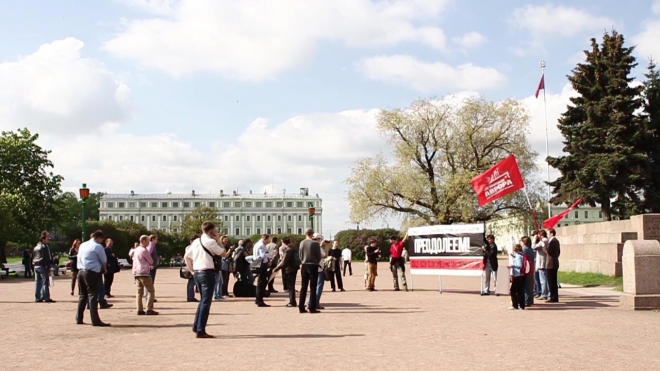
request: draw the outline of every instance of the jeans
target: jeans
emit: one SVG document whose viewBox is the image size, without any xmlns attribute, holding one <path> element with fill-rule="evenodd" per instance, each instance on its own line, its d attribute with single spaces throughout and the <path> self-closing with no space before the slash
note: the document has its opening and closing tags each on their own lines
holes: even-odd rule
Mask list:
<svg viewBox="0 0 660 371">
<path fill-rule="evenodd" d="M 538 270 L 534 272 L 534 295 L 540 297 L 542 292 L 541 284 L 540 279 L 540 271 Z"/>
<path fill-rule="evenodd" d="M 315 303 L 314 307 L 310 307 L 310 310 L 316 310 L 316 303 L 318 303 L 317 295 L 317 291 L 313 288 L 318 286 L 318 265 L 312 264 L 303 264 L 301 268 L 301 286 L 299 302 L 298 303 L 300 312 L 303 312 L 308 289 L 311 285 L 310 296 L 310 302 Z"/>
<path fill-rule="evenodd" d="M 101 323 L 98 313 L 98 289 L 103 286 L 101 282 L 102 274 L 91 271 L 81 270 L 78 274 L 78 286 L 79 296 L 76 319 L 77 323 L 82 323 L 84 315 L 85 307 L 89 308 L 92 324 L 97 324 Z"/>
<path fill-rule="evenodd" d="M 318 279 L 317 277 L 316 294 L 316 304 L 315 308 L 319 309 L 320 305 L 320 300 L 324 286 L 325 279 L 324 274 L 323 272 L 318 272 L 317 275 Z M 310 294 L 310 300 L 307 301 L 307 308 L 311 308 L 310 304 L 311 296 Z"/>
<path fill-rule="evenodd" d="M 534 275 L 530 274 L 529 274 L 524 277 L 526 277 L 524 289 L 524 295 L 525 303 L 528 307 L 534 303 L 534 298 L 533 291 L 535 284 L 534 279 Z"/>
<path fill-rule="evenodd" d="M 195 286 L 195 282 L 194 277 L 192 277 L 188 279 L 187 288 L 187 300 L 190 301 L 194 300 L 195 298 L 195 292 L 194 290 Z"/>
<path fill-rule="evenodd" d="M 541 290 L 541 295 L 539 295 L 543 298 L 548 298 L 550 294 L 549 292 L 548 279 L 548 271 L 545 269 L 539 269 L 539 275 Z"/>
<path fill-rule="evenodd" d="M 52 264 L 52 267 L 51 267 L 53 274 L 53 276 L 59 276 L 59 265 L 57 264 Z"/>
<path fill-rule="evenodd" d="M 289 301 L 289 305 L 293 306 L 297 306 L 295 292 L 295 284 L 297 273 L 297 271 L 294 271 L 290 273 L 286 273 L 284 276 L 284 280 L 282 281 L 286 282 L 287 286 L 289 289 L 288 293 Z"/>
<path fill-rule="evenodd" d="M 194 274 L 194 279 L 201 296 L 195 316 L 193 327 L 193 331 L 199 335 L 206 334 L 206 327 L 212 303 L 212 299 L 213 291 L 216 280 L 216 273 L 212 270 L 208 270 L 204 271 L 196 271 Z"/>
<path fill-rule="evenodd" d="M 495 272 L 494 288 L 496 292 L 497 282 L 497 271 L 494 271 L 491 266 L 489 262 L 487 262 L 484 268 L 485 280 L 485 284 L 483 289 L 483 293 L 487 295 L 490 291 L 490 288 L 491 278 Z"/>
<path fill-rule="evenodd" d="M 49 278 L 48 267 L 44 266 L 35 266 L 35 300 L 38 301 L 50 300 L 49 283 Z"/>
<path fill-rule="evenodd" d="M 399 279 L 398 281 L 399 270 L 401 273 L 401 282 L 404 290 L 407 290 L 407 283 L 405 273 L 405 261 L 401 258 L 393 258 L 392 261 L 391 269 L 393 276 L 393 284 L 395 290 L 399 290 Z"/>
<path fill-rule="evenodd" d="M 223 281 L 223 277 L 221 273 L 220 272 L 216 272 L 216 276 L 213 294 L 214 298 L 215 299 L 219 299 L 222 297 Z"/>
<path fill-rule="evenodd" d="M 343 263 L 343 274 L 345 277 L 346 271 L 347 266 L 349 269 L 349 275 L 353 276 L 352 275 L 352 271 L 351 262 L 352 261 L 346 260 Z"/>
</svg>

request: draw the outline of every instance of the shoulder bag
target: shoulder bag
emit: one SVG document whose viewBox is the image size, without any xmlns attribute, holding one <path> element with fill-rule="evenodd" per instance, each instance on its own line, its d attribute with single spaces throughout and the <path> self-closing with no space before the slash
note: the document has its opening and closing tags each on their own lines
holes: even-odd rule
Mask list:
<svg viewBox="0 0 660 371">
<path fill-rule="evenodd" d="M 222 264 L 221 257 L 213 254 L 203 245 L 201 237 L 199 240 L 201 246 L 209 256 L 211 256 L 213 260 L 214 267 L 215 273 L 220 272 Z"/>
</svg>

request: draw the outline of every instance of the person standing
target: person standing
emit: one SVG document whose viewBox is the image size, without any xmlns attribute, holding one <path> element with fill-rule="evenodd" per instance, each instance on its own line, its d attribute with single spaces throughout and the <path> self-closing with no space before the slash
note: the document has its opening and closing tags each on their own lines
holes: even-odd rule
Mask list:
<svg viewBox="0 0 660 371">
<path fill-rule="evenodd" d="M 490 295 L 490 288 L 491 278 L 494 272 L 495 279 L 494 286 L 496 292 L 497 285 L 497 281 L 498 259 L 497 255 L 498 251 L 497 245 L 495 244 L 495 240 L 494 235 L 491 234 L 486 237 L 487 243 L 483 248 L 483 269 L 485 277 L 485 283 L 483 291 L 481 295 Z"/>
<path fill-rule="evenodd" d="M 347 247 L 342 250 L 343 268 L 343 275 L 344 277 L 346 273 L 346 269 L 348 266 L 349 271 L 349 275 L 352 276 L 352 268 L 351 264 L 352 258 L 352 250 Z"/>
<path fill-rule="evenodd" d="M 190 275 L 188 279 L 187 288 L 187 302 L 198 302 L 198 301 L 195 297 L 195 287 L 194 272 L 189 270 Z M 185 250 L 184 257 L 186 252 L 187 253 L 191 246 L 194 241 L 200 237 L 200 236 L 196 234 L 191 237 L 189 241 L 190 243 L 185 249 Z M 184 266 L 185 264 L 185 259 L 184 261 Z"/>
<path fill-rule="evenodd" d="M 269 277 L 268 268 L 273 255 L 274 254 L 267 251 L 267 244 L 269 244 L 270 237 L 268 234 L 264 234 L 260 240 L 254 245 L 253 261 L 260 265 L 257 267 L 258 279 L 256 290 L 256 295 L 255 304 L 259 307 L 267 307 L 271 306 L 264 302 L 264 297 L 267 286 L 267 282 Z"/>
<path fill-rule="evenodd" d="M 341 267 L 342 253 L 339 247 L 339 242 L 335 240 L 332 247 L 328 253 L 329 258 L 334 267 L 333 271 L 328 273 L 331 275 L 330 280 L 332 291 L 336 291 L 335 282 L 335 278 L 337 283 L 337 287 L 341 292 L 345 291 L 343 285 L 341 273 Z"/>
<path fill-rule="evenodd" d="M 217 301 L 223 300 L 223 293 L 224 279 L 222 273 L 222 258 L 215 258 L 220 260 L 220 264 L 215 264 L 216 274 L 216 282 L 214 288 L 214 300 Z M 228 236 L 222 235 L 219 239 L 219 244 L 223 249 L 227 250 L 229 242 Z"/>
<path fill-rule="evenodd" d="M 278 237 L 273 236 L 270 243 L 266 244 L 267 251 L 272 254 L 271 262 L 271 267 L 275 267 L 279 263 L 280 255 L 279 256 Z M 271 293 L 278 293 L 278 291 L 274 289 L 275 273 L 272 269 L 268 278 L 268 291 Z M 283 283 L 286 280 L 282 279 Z"/>
<path fill-rule="evenodd" d="M 79 297 L 77 309 L 76 320 L 76 324 L 83 324 L 83 320 L 85 308 L 89 308 L 93 326 L 101 327 L 110 326 L 110 324 L 102 322 L 98 314 L 98 290 L 102 287 L 101 278 L 107 269 L 107 258 L 102 244 L 104 237 L 102 230 L 97 230 L 91 234 L 91 239 L 81 244 L 78 253 L 77 265 L 79 270 L 78 277 L 78 281 Z"/>
<path fill-rule="evenodd" d="M 206 326 L 210 312 L 215 281 L 215 265 L 213 257 L 216 256 L 224 257 L 233 252 L 227 251 L 219 245 L 217 240 L 218 236 L 215 230 L 215 224 L 211 222 L 207 221 L 202 224 L 203 235 L 194 241 L 184 255 L 184 259 L 186 266 L 190 272 L 194 272 L 194 277 L 196 285 L 199 289 L 201 298 L 199 302 L 192 328 L 197 338 L 214 338 L 206 332 Z"/>
<path fill-rule="evenodd" d="M 285 307 L 297 307 L 295 292 L 295 283 L 297 272 L 299 268 L 295 257 L 296 253 L 296 250 L 290 246 L 290 238 L 286 237 L 282 239 L 282 246 L 284 246 L 284 251 L 280 250 L 280 262 L 272 271 L 277 272 L 283 269 L 283 281 L 287 283 L 289 300 L 289 302 Z"/>
<path fill-rule="evenodd" d="M 532 247 L 532 242 L 530 237 L 524 236 L 519 243 L 523 246 L 522 251 L 523 255 L 527 256 L 530 265 L 530 269 L 532 273 L 526 275 L 526 281 L 524 286 L 524 290 L 525 302 L 526 306 L 532 306 L 534 303 L 535 272 L 535 264 L 536 254 Z"/>
<path fill-rule="evenodd" d="M 118 259 L 115 254 L 113 250 L 113 240 L 109 238 L 105 241 L 106 246 L 105 251 L 107 258 L 107 273 L 104 274 L 104 279 L 105 297 L 110 298 L 114 297 L 111 293 L 111 289 L 114 279 L 115 273 L 119 272 L 119 264 Z"/>
<path fill-rule="evenodd" d="M 59 253 L 57 253 L 53 255 L 52 262 L 52 268 L 53 276 L 59 276 L 59 268 L 60 258 Z"/>
<path fill-rule="evenodd" d="M 366 249 L 368 269 L 368 280 L 367 291 L 377 291 L 375 288 L 375 280 L 377 276 L 377 265 L 378 259 L 380 255 L 380 250 L 378 247 L 378 243 L 377 238 L 373 237 L 369 240 L 369 244 Z"/>
<path fill-rule="evenodd" d="M 76 286 L 77 278 L 79 271 L 77 264 L 77 256 L 79 247 L 81 243 L 80 239 L 75 239 L 69 251 L 68 255 L 70 262 L 70 268 L 72 273 L 71 286 L 71 296 L 74 296 L 74 290 Z"/>
<path fill-rule="evenodd" d="M 40 242 L 35 247 L 32 254 L 32 263 L 34 267 L 35 279 L 35 302 L 43 302 L 54 303 L 55 301 L 50 298 L 49 283 L 49 279 L 51 271 L 51 253 L 49 245 L 50 234 L 46 231 L 42 231 L 40 235 Z"/>
<path fill-rule="evenodd" d="M 155 279 L 158 267 L 160 263 L 160 258 L 157 251 L 158 236 L 155 233 L 149 236 L 150 243 L 147 249 L 151 255 L 153 262 L 153 267 L 150 272 L 150 275 L 152 279 L 152 283 L 156 284 L 155 283 Z M 154 301 L 157 302 L 157 300 L 154 296 Z"/>
<path fill-rule="evenodd" d="M 155 291 L 150 274 L 151 270 L 153 267 L 153 259 L 147 249 L 149 242 L 149 237 L 145 235 L 140 237 L 140 244 L 135 250 L 133 254 L 133 259 L 132 270 L 137 288 L 136 297 L 137 311 L 137 315 L 158 315 L 158 312 L 154 311 L 154 301 Z M 147 298 L 147 312 L 144 311 L 142 301 L 145 287 L 148 291 Z"/>
<path fill-rule="evenodd" d="M 536 242 L 533 246 L 533 250 L 537 253 L 536 258 L 536 268 L 539 272 L 539 289 L 536 293 L 541 300 L 548 300 L 549 296 L 549 285 L 546 265 L 548 242 L 546 231 L 542 230 L 537 233 Z"/>
<path fill-rule="evenodd" d="M 524 260 L 522 253 L 522 247 L 520 244 L 516 244 L 513 249 L 513 253 L 511 255 L 513 259 L 512 265 L 508 266 L 510 270 L 510 278 L 511 284 L 510 291 L 512 306 L 508 309 L 525 309 L 524 291 L 525 277 L 521 272 Z"/>
<path fill-rule="evenodd" d="M 558 274 L 560 250 L 560 243 L 556 236 L 556 232 L 554 229 L 550 229 L 550 239 L 548 243 L 546 263 L 545 267 L 547 272 L 547 281 L 549 289 L 549 298 L 548 302 L 558 302 Z"/>
<path fill-rule="evenodd" d="M 28 248 L 25 248 L 22 254 L 22 263 L 24 267 L 24 278 L 31 278 L 33 272 L 32 259 L 30 251 Z"/>
<path fill-rule="evenodd" d="M 316 309 L 319 310 L 326 309 L 320 305 L 320 301 L 322 294 L 324 286 L 326 272 L 324 272 L 324 267 L 327 263 L 327 255 L 326 250 L 324 245 L 327 241 L 324 240 L 322 235 L 318 233 L 315 233 L 312 239 L 320 244 L 321 252 L 321 262 L 319 265 L 317 273 L 316 298 Z M 307 302 L 307 307 L 310 309 L 311 295 Z M 328 270 L 327 274 L 333 274 L 333 271 Z"/>
<path fill-rule="evenodd" d="M 405 242 L 406 242 L 408 237 L 407 232 L 403 239 L 398 236 L 391 236 L 390 239 L 391 246 L 390 247 L 390 269 L 393 275 L 394 291 L 400 291 L 398 279 L 399 270 L 401 274 L 401 280 L 404 290 L 408 291 L 406 278 L 405 273 L 405 260 L 402 255 L 403 254 Z"/>
<path fill-rule="evenodd" d="M 317 297 L 315 289 L 318 283 L 318 270 L 322 260 L 322 253 L 320 244 L 312 238 L 315 236 L 313 229 L 309 228 L 305 232 L 306 238 L 300 243 L 299 252 L 301 263 L 301 287 L 298 307 L 300 313 L 308 313 L 304 306 L 308 288 L 310 289 L 310 300 L 309 313 L 321 313 L 316 309 Z M 288 288 L 291 290 L 296 290 L 293 288 Z"/>
</svg>

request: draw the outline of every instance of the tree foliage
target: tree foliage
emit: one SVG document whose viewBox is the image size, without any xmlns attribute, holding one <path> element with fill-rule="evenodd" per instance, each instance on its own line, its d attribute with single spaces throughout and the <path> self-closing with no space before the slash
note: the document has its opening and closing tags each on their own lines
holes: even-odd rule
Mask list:
<svg viewBox="0 0 660 371">
<path fill-rule="evenodd" d="M 644 172 L 645 179 L 643 197 L 644 195 L 644 208 L 646 212 L 656 213 L 660 213 L 660 146 L 657 145 L 660 143 L 660 74 L 653 60 L 651 60 L 649 64 L 643 85 L 643 112 L 642 116 L 646 125 L 645 130 L 645 140 L 643 141 L 644 149 L 647 153 L 647 168 Z"/>
<path fill-rule="evenodd" d="M 222 221 L 219 216 L 219 212 L 218 208 L 199 205 L 193 211 L 184 215 L 182 219 L 179 232 L 188 239 L 193 235 L 202 233 L 201 227 L 204 222 L 207 221 L 213 222 L 216 226 L 216 230 L 221 231 L 222 229 Z"/>
<path fill-rule="evenodd" d="M 406 109 L 382 110 L 378 116 L 377 123 L 381 136 L 387 140 L 392 149 L 391 158 L 383 154 L 361 159 L 355 164 L 347 181 L 349 188 L 348 196 L 350 204 L 352 222 L 362 222 L 394 216 L 402 216 L 404 224 L 410 226 L 421 224 L 444 224 L 454 222 L 488 221 L 507 212 L 518 212 L 529 209 L 523 194 L 519 192 L 478 208 L 476 197 L 470 185 L 470 180 L 512 153 L 516 155 L 522 173 L 535 202 L 539 199 L 539 183 L 534 181 L 533 173 L 537 170 L 534 160 L 537 154 L 532 150 L 528 141 L 529 117 L 520 103 L 514 100 L 491 102 L 481 98 L 468 98 L 458 104 L 450 100 L 424 99 L 415 101 Z"/>
<path fill-rule="evenodd" d="M 353 259 L 360 260 L 365 259 L 364 247 L 368 244 L 368 240 L 373 237 L 377 238 L 381 252 L 381 259 L 385 260 L 389 259 L 389 238 L 394 235 L 400 235 L 400 231 L 393 229 L 388 228 L 372 230 L 367 229 L 355 230 L 346 230 L 335 233 L 334 239 L 339 242 L 340 249 L 347 248 L 351 249 Z"/>
<path fill-rule="evenodd" d="M 642 107 L 641 95 L 643 87 L 632 84 L 631 71 L 637 64 L 633 55 L 634 47 L 625 47 L 624 37 L 615 31 L 604 34 L 601 45 L 595 38 L 591 38 L 591 50 L 585 50 L 585 62 L 577 65 L 568 77 L 578 96 L 571 98 L 571 104 L 561 117 L 558 126 L 564 137 L 564 156 L 548 158 L 549 164 L 560 171 L 561 177 L 550 183 L 556 196 L 551 200 L 555 203 L 570 203 L 583 195 L 583 203 L 593 206 L 600 204 L 605 219 L 610 221 L 613 214 L 625 218 L 644 210 L 640 194 L 644 184 L 644 172 L 648 159 L 644 144 L 645 137 L 643 120 L 635 113 Z"/>
<path fill-rule="evenodd" d="M 27 129 L 21 129 L 14 132 L 2 132 L 0 138 L 0 262 L 6 262 L 5 247 L 8 241 L 23 243 L 36 243 L 39 231 L 51 228 L 56 222 L 59 215 L 57 197 L 61 192 L 60 188 L 63 177 L 52 173 L 53 164 L 48 158 L 50 151 L 42 149 L 37 143 L 38 134 L 33 134 Z"/>
</svg>

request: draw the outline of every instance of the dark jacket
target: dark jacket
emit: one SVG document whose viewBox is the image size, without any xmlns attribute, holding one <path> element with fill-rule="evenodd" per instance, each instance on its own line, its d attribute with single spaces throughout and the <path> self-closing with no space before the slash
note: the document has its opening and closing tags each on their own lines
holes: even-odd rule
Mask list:
<svg viewBox="0 0 660 371">
<path fill-rule="evenodd" d="M 483 262 L 485 267 L 487 261 L 490 262 L 491 267 L 493 271 L 497 271 L 498 269 L 498 252 L 497 245 L 494 243 L 490 244 L 487 244 L 486 247 L 485 251 L 483 253 Z"/>
<path fill-rule="evenodd" d="M 106 247 L 105 252 L 107 260 L 107 272 L 111 274 L 115 273 L 119 271 L 119 267 L 118 258 L 117 258 L 115 253 L 114 252 L 111 248 Z"/>
<path fill-rule="evenodd" d="M 527 257 L 529 261 L 532 266 L 532 268 L 535 263 L 536 255 L 536 253 L 532 247 L 524 245 L 522 251 L 523 255 L 527 256 Z"/>
<path fill-rule="evenodd" d="M 296 272 L 299 268 L 295 258 L 296 251 L 293 247 L 289 247 L 285 250 L 284 255 L 276 268 L 278 270 L 282 270 L 288 274 Z"/>
<path fill-rule="evenodd" d="M 75 249 L 71 248 L 69 251 L 69 260 L 71 261 L 71 265 L 70 267 L 71 271 L 77 272 L 78 271 L 77 264 L 77 252 Z"/>
<path fill-rule="evenodd" d="M 28 250 L 24 250 L 22 254 L 22 263 L 23 265 L 27 265 L 30 264 L 31 255 L 29 251 Z"/>
<path fill-rule="evenodd" d="M 559 269 L 560 244 L 559 240 L 555 237 L 550 240 L 548 246 L 547 251 L 547 255 L 545 267 L 547 269 Z"/>
<path fill-rule="evenodd" d="M 50 250 L 48 245 L 39 242 L 35 247 L 32 254 L 32 262 L 35 267 L 39 266 L 50 267 L 52 258 Z"/>
</svg>

